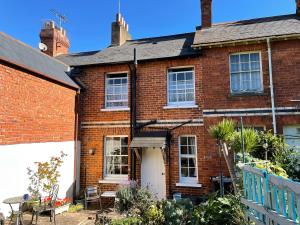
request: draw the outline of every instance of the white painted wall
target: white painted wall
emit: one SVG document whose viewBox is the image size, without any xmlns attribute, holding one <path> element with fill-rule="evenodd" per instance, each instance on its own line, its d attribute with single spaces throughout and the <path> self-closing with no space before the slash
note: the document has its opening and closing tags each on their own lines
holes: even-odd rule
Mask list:
<svg viewBox="0 0 300 225">
<path fill-rule="evenodd" d="M 3 212 L 7 216 L 10 210 L 9 206 L 2 203 L 4 199 L 16 196 L 21 196 L 29 192 L 27 190 L 29 183 L 27 172 L 28 167 L 34 168 L 34 162 L 41 162 L 48 161 L 53 156 L 58 156 L 62 150 L 67 155 L 61 168 L 61 176 L 59 180 L 60 189 L 59 190 L 59 197 L 62 198 L 66 196 L 71 197 L 73 193 L 74 169 L 74 144 L 73 140 L 68 142 L 57 142 L 37 143 L 10 145 L 0 145 L 0 212 Z"/>
</svg>

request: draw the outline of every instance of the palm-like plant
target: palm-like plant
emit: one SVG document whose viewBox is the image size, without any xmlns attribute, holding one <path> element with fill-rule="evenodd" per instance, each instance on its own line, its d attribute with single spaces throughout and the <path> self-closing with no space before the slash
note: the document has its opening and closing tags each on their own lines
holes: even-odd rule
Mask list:
<svg viewBox="0 0 300 225">
<path fill-rule="evenodd" d="M 215 125 L 211 127 L 210 127 L 209 131 L 212 136 L 217 140 L 219 147 L 222 152 L 226 162 L 230 175 L 235 193 L 237 193 L 236 181 L 236 177 L 234 169 L 234 165 L 233 160 L 229 153 L 228 144 L 227 144 L 232 138 L 232 136 L 235 130 L 235 122 L 232 120 L 226 119 L 222 119 L 224 120 Z"/>
</svg>

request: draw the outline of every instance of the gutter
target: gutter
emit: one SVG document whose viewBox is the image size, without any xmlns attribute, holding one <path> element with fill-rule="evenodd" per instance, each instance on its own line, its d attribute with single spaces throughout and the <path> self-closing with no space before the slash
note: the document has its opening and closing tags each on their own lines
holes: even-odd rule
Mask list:
<svg viewBox="0 0 300 225">
<path fill-rule="evenodd" d="M 273 131 L 276 136 L 277 133 L 276 114 L 275 109 L 275 101 L 274 92 L 273 75 L 272 56 L 271 39 L 269 38 L 267 38 L 268 53 L 269 71 L 270 88 L 271 100 L 272 115 Z"/>
</svg>

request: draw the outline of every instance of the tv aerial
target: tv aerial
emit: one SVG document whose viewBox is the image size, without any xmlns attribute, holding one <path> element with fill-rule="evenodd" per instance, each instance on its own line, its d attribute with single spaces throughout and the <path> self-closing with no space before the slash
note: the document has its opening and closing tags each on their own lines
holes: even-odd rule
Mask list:
<svg viewBox="0 0 300 225">
<path fill-rule="evenodd" d="M 55 15 L 59 22 L 59 26 L 62 27 L 62 23 L 66 23 L 68 21 L 66 15 L 63 14 L 59 12 L 54 9 L 51 9 L 51 12 Z"/>
</svg>

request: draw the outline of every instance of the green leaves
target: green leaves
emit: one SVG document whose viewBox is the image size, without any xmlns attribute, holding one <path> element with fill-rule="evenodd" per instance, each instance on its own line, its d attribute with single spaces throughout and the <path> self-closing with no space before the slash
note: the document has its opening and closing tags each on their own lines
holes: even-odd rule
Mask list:
<svg viewBox="0 0 300 225">
<path fill-rule="evenodd" d="M 59 168 L 62 166 L 64 157 L 68 156 L 62 152 L 61 151 L 60 156 L 56 157 L 51 157 L 49 162 L 35 162 L 36 166 L 37 166 L 36 170 L 29 168 L 27 168 L 27 173 L 29 177 L 30 183 L 28 190 L 30 192 L 31 196 L 37 197 L 41 196 L 41 191 L 48 193 L 50 192 L 53 185 L 57 183 L 60 176 Z"/>
<path fill-rule="evenodd" d="M 226 142 L 230 140 L 231 138 L 231 136 L 235 130 L 235 123 L 233 120 L 223 119 L 224 120 L 218 123 L 218 124 L 211 127 L 210 126 L 209 132 L 214 138 L 220 141 Z"/>
</svg>

